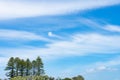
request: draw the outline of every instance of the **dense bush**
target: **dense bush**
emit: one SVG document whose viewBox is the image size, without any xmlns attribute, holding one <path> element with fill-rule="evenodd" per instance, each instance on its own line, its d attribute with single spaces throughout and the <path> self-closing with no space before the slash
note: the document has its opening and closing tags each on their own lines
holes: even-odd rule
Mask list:
<svg viewBox="0 0 120 80">
<path fill-rule="evenodd" d="M 9 80 L 49 80 L 49 77 L 47 76 L 27 76 L 23 77 L 20 76 L 12 78 Z"/>
<path fill-rule="evenodd" d="M 84 79 L 81 75 L 71 78 L 63 78 L 65 79 L 59 78 L 55 79 L 54 77 L 48 77 L 47 75 L 45 76 L 28 76 L 22 77 L 20 76 L 9 79 L 12 80 L 84 80 Z"/>
</svg>

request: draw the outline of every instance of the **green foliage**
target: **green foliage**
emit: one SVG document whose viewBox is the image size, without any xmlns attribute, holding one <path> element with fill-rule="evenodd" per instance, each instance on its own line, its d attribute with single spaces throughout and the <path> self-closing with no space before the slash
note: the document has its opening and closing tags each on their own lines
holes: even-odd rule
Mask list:
<svg viewBox="0 0 120 80">
<path fill-rule="evenodd" d="M 40 57 L 37 57 L 36 62 L 36 67 L 37 71 L 36 69 L 36 75 L 39 75 L 37 76 L 44 74 L 43 65 L 42 61 Z"/>
<path fill-rule="evenodd" d="M 26 62 L 22 59 L 20 62 L 20 66 L 19 73 L 20 71 L 20 76 L 24 76 L 25 74 L 25 68 L 26 64 L 25 66 Z"/>
<path fill-rule="evenodd" d="M 49 80 L 55 80 L 55 78 L 53 77 L 49 77 Z"/>
<path fill-rule="evenodd" d="M 66 79 L 62 79 L 65 80 L 73 80 L 70 78 L 64 78 Z"/>
<path fill-rule="evenodd" d="M 9 78 L 11 78 L 19 76 L 34 76 L 32 75 L 37 76 L 39 76 L 44 74 L 43 63 L 40 57 L 37 57 L 37 59 L 32 61 L 28 60 L 30 59 L 23 60 L 25 59 L 20 59 L 19 57 L 13 58 L 15 57 L 11 57 L 8 62 L 6 67 L 5 70 L 8 71 L 6 74 Z"/>
<path fill-rule="evenodd" d="M 30 71 L 32 68 L 32 64 L 30 60 L 28 59 L 27 58 L 25 65 L 25 69 L 26 73 L 25 71 L 26 76 L 30 75 L 31 72 Z"/>
<path fill-rule="evenodd" d="M 9 78 L 9 80 L 84 80 L 83 76 L 79 75 L 72 78 L 68 78 L 68 77 L 63 79 L 59 77 L 60 78 L 55 79 L 54 77 L 49 77 L 46 75 L 44 75 L 44 71 L 43 66 L 44 68 L 43 64 L 42 59 L 38 56 L 35 60 L 31 61 L 29 59 L 23 60 L 25 59 L 21 59 L 18 57 L 15 58 L 13 57 L 10 58 L 5 69 L 5 70 L 9 72 L 6 73 Z"/>
<path fill-rule="evenodd" d="M 7 67 L 6 66 L 5 70 L 9 70 L 8 74 L 7 72 L 6 75 L 11 77 L 11 78 L 15 76 L 15 72 L 14 68 L 15 70 L 14 63 L 14 59 L 15 58 L 11 57 L 8 62 Z"/>
<path fill-rule="evenodd" d="M 20 68 L 20 61 L 21 61 L 19 57 L 16 57 L 14 62 L 15 70 L 15 76 L 18 76 Z"/>
<path fill-rule="evenodd" d="M 84 80 L 83 76 L 79 75 L 77 76 L 76 76 L 72 78 L 65 78 L 62 80 Z"/>
<path fill-rule="evenodd" d="M 79 75 L 76 77 L 71 78 L 74 80 L 84 80 L 83 76 Z"/>
<path fill-rule="evenodd" d="M 49 80 L 49 77 L 47 76 L 27 76 L 23 77 L 20 76 L 12 78 L 9 80 Z"/>
<path fill-rule="evenodd" d="M 62 79 L 60 77 L 56 79 L 53 77 L 49 77 L 46 75 L 42 76 L 23 76 L 25 77 L 19 76 L 9 79 L 12 80 L 84 80 L 84 78 L 80 75 L 77 76 L 72 78 L 67 78 L 69 77 Z"/>
<path fill-rule="evenodd" d="M 32 62 L 32 75 L 35 75 L 36 71 L 36 61 L 34 59 Z"/>
</svg>

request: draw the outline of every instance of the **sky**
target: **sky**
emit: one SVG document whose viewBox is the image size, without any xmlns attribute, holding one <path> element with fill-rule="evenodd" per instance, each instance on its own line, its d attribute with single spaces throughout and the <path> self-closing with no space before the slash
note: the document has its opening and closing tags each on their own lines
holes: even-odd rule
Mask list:
<svg viewBox="0 0 120 80">
<path fill-rule="evenodd" d="M 0 65 L 0 77 L 2 78 L 6 77 L 5 75 L 6 71 L 4 71 L 6 64 L 10 57 L 19 57 L 24 59 L 29 58 L 32 60 L 39 56 L 42 58 L 44 65 L 45 72 L 49 75 L 55 77 L 71 77 L 81 75 L 87 80 L 119 80 L 120 78 L 119 73 L 120 75 L 120 17 L 120 0 L 0 0 Z"/>
</svg>

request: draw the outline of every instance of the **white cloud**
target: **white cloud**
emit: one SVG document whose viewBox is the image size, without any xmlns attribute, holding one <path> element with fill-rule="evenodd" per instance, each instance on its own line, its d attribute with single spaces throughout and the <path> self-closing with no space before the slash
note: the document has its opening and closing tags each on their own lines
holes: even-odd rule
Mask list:
<svg viewBox="0 0 120 80">
<path fill-rule="evenodd" d="M 29 41 L 30 40 L 38 40 L 49 41 L 49 39 L 43 37 L 34 33 L 25 31 L 9 30 L 10 29 L 0 29 L 0 39 L 9 40 L 21 40 L 19 41 L 25 40 Z"/>
<path fill-rule="evenodd" d="M 119 56 L 117 57 L 116 57 L 110 60 L 102 62 L 98 62 L 88 65 L 87 65 L 86 69 L 85 74 L 91 73 L 95 73 L 98 72 L 98 73 L 102 71 L 112 71 L 110 72 L 114 71 L 118 71 L 119 69 L 116 67 L 120 65 L 120 56 Z"/>
<path fill-rule="evenodd" d="M 66 77 L 66 75 L 73 76 L 78 75 L 79 74 L 84 76 L 85 77 L 89 75 L 93 75 L 100 74 L 96 76 L 102 75 L 101 74 L 102 71 L 104 73 L 105 72 L 109 74 L 109 73 L 118 72 L 119 72 L 120 69 L 117 67 L 120 66 L 120 56 L 119 56 L 105 61 L 104 62 L 100 62 L 98 61 L 92 62 L 85 64 L 78 63 L 67 67 L 59 71 L 59 73 L 62 77 Z"/>
<path fill-rule="evenodd" d="M 73 56 L 78 55 L 80 56 L 90 54 L 112 54 L 117 53 L 119 52 L 120 44 L 119 46 L 120 36 L 115 36 L 105 35 L 97 34 L 93 33 L 95 34 L 76 34 L 70 37 L 72 38 L 68 40 L 70 41 L 58 41 L 52 42 L 48 44 L 44 45 L 47 47 L 43 48 L 34 47 L 30 48 L 6 48 L 0 49 L 0 54 L 6 55 L 9 56 L 19 56 L 23 57 L 27 56 L 32 57 L 39 55 L 45 58 L 51 58 L 51 57 L 53 58 L 63 56 L 61 57 L 68 56 Z M 6 54 L 3 54 L 4 53 Z"/>
<path fill-rule="evenodd" d="M 5 56 L 5 58 L 1 58 L 0 64 L 4 64 L 4 60 L 7 60 L 5 59 L 12 56 L 16 57 L 18 56 L 22 58 L 28 58 L 33 59 L 37 56 L 41 56 L 43 60 L 51 61 L 49 60 L 63 57 L 61 58 L 68 56 L 82 56 L 90 54 L 114 54 L 119 52 L 120 47 L 119 43 L 120 39 L 120 36 L 114 36 L 98 34 L 94 33 L 92 34 L 88 33 L 90 34 L 75 34 L 70 36 L 72 37 L 68 40 L 64 41 L 58 41 L 52 42 L 46 45 L 46 47 L 42 48 L 35 47 L 23 48 L 0 48 L 0 54 Z M 87 70 L 86 71 L 86 73 L 90 73 L 98 71 L 102 71 L 106 70 L 109 71 L 115 70 L 117 69 L 111 67 L 113 66 L 120 65 L 120 57 L 119 57 L 112 60 L 105 62 L 103 62 L 95 63 L 91 65 L 87 64 L 87 66 L 85 66 L 83 65 L 84 68 L 81 69 L 85 69 L 83 71 Z M 78 70 L 78 66 L 75 65 L 76 67 L 73 66 L 72 70 L 71 71 L 71 67 L 64 71 L 67 75 L 67 73 L 71 72 L 77 68 Z M 81 72 L 82 74 L 82 71 Z"/>
<path fill-rule="evenodd" d="M 74 1 L 65 1 L 67 2 L 62 1 L 56 2 L 58 1 L 54 1 L 48 2 L 50 1 L 46 2 L 48 1 L 40 1 L 36 2 L 35 0 L 35 2 L 23 1 L 24 2 L 20 1 L 0 1 L 0 19 L 18 18 L 25 17 L 43 16 L 46 15 L 54 15 L 65 14 L 77 11 L 81 11 L 91 9 L 103 7 L 112 5 L 119 4 L 120 2 L 119 0 L 91 0 L 93 1 L 87 0 L 88 1 L 80 0 L 76 0 Z"/>
<path fill-rule="evenodd" d="M 107 33 L 107 31 L 114 32 L 120 32 L 120 25 L 116 25 L 110 24 L 103 20 L 95 19 L 82 18 L 78 20 L 81 21 L 79 22 L 85 25 L 88 26 L 93 29 L 96 30 L 100 30 L 102 33 L 102 31 L 106 31 Z"/>
<path fill-rule="evenodd" d="M 88 73 L 86 74 L 90 73 L 94 73 L 104 71 L 117 71 L 119 69 L 115 68 L 107 67 L 103 65 L 102 66 L 98 66 L 93 68 L 87 69 L 85 74 Z M 95 66 L 95 65 L 94 64 L 94 66 Z"/>
<path fill-rule="evenodd" d="M 114 25 L 107 25 L 103 28 L 106 30 L 113 32 L 120 32 L 120 26 Z"/>
</svg>

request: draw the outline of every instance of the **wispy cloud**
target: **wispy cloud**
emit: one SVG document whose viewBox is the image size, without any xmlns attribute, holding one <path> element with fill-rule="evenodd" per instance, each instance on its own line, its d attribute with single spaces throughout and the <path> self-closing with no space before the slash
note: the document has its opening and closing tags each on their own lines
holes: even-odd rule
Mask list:
<svg viewBox="0 0 120 80">
<path fill-rule="evenodd" d="M 107 25 L 103 28 L 106 30 L 113 32 L 120 32 L 120 26 L 116 25 Z"/>
<path fill-rule="evenodd" d="M 46 38 L 31 32 L 23 31 L 12 30 L 6 29 L 0 29 L 0 41 L 1 39 L 4 40 L 18 40 L 23 41 L 28 40 L 26 41 L 36 40 L 49 41 L 50 41 L 50 40 Z"/>
<path fill-rule="evenodd" d="M 120 56 L 117 57 L 112 59 L 108 61 L 102 62 L 98 62 L 90 65 L 86 65 L 88 66 L 86 69 L 85 74 L 94 73 L 104 71 L 115 71 L 120 70 L 116 67 L 120 65 Z"/>
<path fill-rule="evenodd" d="M 118 36 L 113 36 L 97 34 L 93 33 L 94 34 L 76 34 L 72 36 L 71 37 L 69 40 L 63 41 L 57 41 L 44 45 L 47 47 L 43 48 L 34 47 L 30 48 L 11 48 L 5 49 L 7 48 L 0 49 L 0 52 L 1 54 L 6 53 L 5 55 L 10 56 L 18 56 L 18 55 L 22 57 L 28 56 L 28 53 L 30 58 L 31 56 L 31 58 L 35 56 L 40 55 L 45 58 L 49 58 L 53 57 L 52 58 L 67 56 L 74 56 L 76 55 L 81 56 L 91 54 L 111 54 L 118 53 L 119 51 L 120 45 L 118 44 L 120 40 L 120 37 Z M 10 53 L 12 54 L 9 54 Z"/>
<path fill-rule="evenodd" d="M 76 64 L 72 66 L 70 66 L 66 68 L 61 71 L 61 75 L 65 76 L 65 74 L 67 74 L 72 75 L 70 73 L 74 72 L 75 73 L 74 71 L 80 70 L 75 74 L 79 74 L 78 73 L 85 76 L 87 75 L 94 74 L 95 76 L 94 72 L 95 73 L 101 74 L 101 72 L 116 72 L 120 70 L 118 66 L 120 66 L 120 56 L 117 57 L 115 57 L 111 59 L 107 60 L 103 62 L 100 62 L 98 61 L 87 64 L 83 64 L 81 67 L 81 64 Z"/>
<path fill-rule="evenodd" d="M 94 0 L 90 1 L 89 0 L 85 1 L 81 0 L 77 0 L 73 1 L 58 1 L 60 2 L 54 1 L 55 2 L 51 1 L 52 2 L 42 1 L 33 2 L 29 1 L 31 2 L 27 1 L 0 1 L 0 18 L 3 19 L 14 18 L 29 17 L 39 16 L 52 15 L 66 14 L 71 13 L 78 11 L 81 11 L 91 9 L 103 7 L 112 5 L 119 4 L 120 2 L 119 0 L 96 0 L 98 1 Z"/>
<path fill-rule="evenodd" d="M 0 48 L 0 54 L 6 56 L 4 57 L 0 57 L 0 63 L 4 65 L 5 65 L 5 60 L 6 62 L 8 58 L 12 56 L 16 57 L 18 56 L 22 58 L 28 58 L 33 59 L 37 56 L 41 56 L 43 60 L 50 61 L 51 59 L 62 58 L 72 56 L 81 56 L 95 54 L 114 54 L 119 52 L 120 44 L 119 46 L 120 36 L 116 35 L 117 36 L 104 35 L 96 33 L 82 34 L 78 34 L 80 33 L 72 35 L 72 33 L 70 37 L 68 40 L 60 41 L 58 41 L 52 42 L 48 44 L 46 44 L 44 48 L 35 47 L 15 48 Z M 103 63 L 96 63 L 87 67 L 83 66 L 85 67 L 84 70 L 85 71 L 88 73 L 99 71 L 110 70 L 116 70 L 116 68 L 112 68 L 112 66 L 120 65 L 119 58 L 117 58 Z M 78 67 L 73 67 L 71 70 L 71 68 L 64 71 L 63 72 L 67 74 L 71 72 L 77 68 L 78 70 Z M 66 75 L 62 74 L 61 73 L 61 72 L 59 73 L 64 76 Z M 92 66 L 94 65 L 94 67 Z"/>
<path fill-rule="evenodd" d="M 115 25 L 117 24 L 114 25 L 107 22 L 103 20 L 96 19 L 82 18 L 78 20 L 80 21 L 80 23 L 89 27 L 94 30 L 96 30 L 98 33 L 101 32 L 99 33 L 106 32 L 106 33 L 109 32 L 115 33 L 118 32 L 116 33 L 120 32 L 120 25 Z"/>
<path fill-rule="evenodd" d="M 104 73 L 105 72 L 109 73 L 108 72 L 110 73 L 117 72 L 120 70 L 118 66 L 120 66 L 120 56 L 117 57 L 115 57 L 111 59 L 107 60 L 103 62 L 101 62 L 97 61 L 85 64 L 78 63 L 70 66 L 68 66 L 65 68 L 59 71 L 59 73 L 62 77 L 66 77 L 66 75 L 73 76 L 78 74 L 78 73 L 84 76 L 85 77 L 92 74 L 94 75 L 98 74 L 100 74 L 96 76 L 102 75 L 101 74 L 102 71 Z M 70 74 L 73 73 L 74 73 L 74 75 Z M 108 74 L 104 74 L 105 76 Z"/>
</svg>

